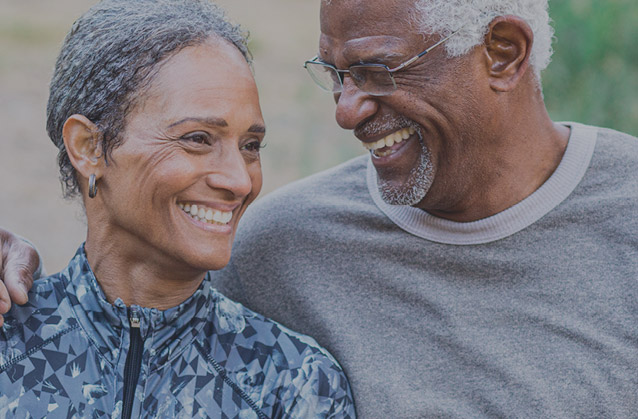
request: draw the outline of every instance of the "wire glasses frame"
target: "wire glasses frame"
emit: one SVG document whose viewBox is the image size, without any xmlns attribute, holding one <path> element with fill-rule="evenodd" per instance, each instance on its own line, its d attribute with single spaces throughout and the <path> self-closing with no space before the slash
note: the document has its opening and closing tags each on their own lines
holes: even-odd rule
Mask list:
<svg viewBox="0 0 638 419">
<path fill-rule="evenodd" d="M 318 55 L 303 64 L 310 76 L 321 89 L 333 93 L 339 93 L 343 91 L 343 81 L 346 73 L 350 75 L 354 83 L 361 91 L 374 96 L 383 96 L 392 94 L 397 88 L 393 73 L 404 69 L 426 54 L 445 42 L 460 31 L 462 27 L 423 51 L 394 68 L 390 68 L 386 65 L 374 63 L 353 65 L 345 70 L 338 69 L 333 65 L 319 61 Z"/>
</svg>

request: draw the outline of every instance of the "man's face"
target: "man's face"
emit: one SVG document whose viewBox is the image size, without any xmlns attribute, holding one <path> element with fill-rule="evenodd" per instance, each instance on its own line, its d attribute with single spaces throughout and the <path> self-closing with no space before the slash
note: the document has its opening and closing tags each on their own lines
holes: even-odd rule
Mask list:
<svg viewBox="0 0 638 419">
<path fill-rule="evenodd" d="M 345 76 L 343 92 L 335 95 L 337 105 L 336 118 L 341 128 L 354 130 L 355 135 L 371 153 L 378 176 L 380 191 L 385 201 L 391 204 L 412 205 L 425 209 L 442 210 L 455 206 L 477 177 L 471 172 L 481 147 L 471 140 L 481 120 L 479 101 L 484 84 L 480 83 L 480 66 L 476 65 L 477 54 L 470 53 L 467 57 L 450 59 L 441 45 L 405 69 L 394 73 L 397 90 L 389 96 L 372 96 L 363 92 L 356 87 L 349 76 Z M 413 9 L 414 0 L 323 0 L 321 10 L 321 34 L 319 50 L 320 59 L 343 70 L 354 64 L 369 63 L 381 63 L 393 68 L 426 49 L 440 39 L 439 35 L 425 36 L 417 32 L 409 20 Z"/>
</svg>

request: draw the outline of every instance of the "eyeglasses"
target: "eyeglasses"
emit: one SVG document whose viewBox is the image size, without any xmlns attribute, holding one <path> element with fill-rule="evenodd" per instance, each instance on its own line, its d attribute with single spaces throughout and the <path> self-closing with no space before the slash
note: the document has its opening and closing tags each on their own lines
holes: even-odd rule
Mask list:
<svg viewBox="0 0 638 419">
<path fill-rule="evenodd" d="M 305 62 L 304 66 L 311 77 L 316 83 L 322 89 L 332 93 L 339 93 L 343 91 L 343 81 L 346 73 L 350 75 L 354 83 L 361 91 L 374 96 L 383 96 L 392 94 L 397 88 L 393 73 L 404 69 L 429 52 L 446 41 L 459 32 L 461 28 L 439 41 L 422 52 L 406 61 L 394 68 L 390 68 L 386 65 L 373 63 L 352 65 L 345 70 L 338 69 L 333 65 L 319 61 L 319 57 L 317 56 Z"/>
</svg>

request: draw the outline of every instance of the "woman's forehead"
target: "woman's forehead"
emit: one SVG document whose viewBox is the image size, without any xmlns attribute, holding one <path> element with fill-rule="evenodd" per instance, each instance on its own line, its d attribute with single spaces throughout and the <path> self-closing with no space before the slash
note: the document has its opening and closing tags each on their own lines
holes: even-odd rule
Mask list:
<svg viewBox="0 0 638 419">
<path fill-rule="evenodd" d="M 233 46 L 225 41 L 221 41 L 185 48 L 165 62 L 151 83 L 140 111 L 157 115 L 162 119 L 219 117 L 228 120 L 261 120 L 261 112 L 256 84 L 249 66 L 242 54 Z"/>
</svg>

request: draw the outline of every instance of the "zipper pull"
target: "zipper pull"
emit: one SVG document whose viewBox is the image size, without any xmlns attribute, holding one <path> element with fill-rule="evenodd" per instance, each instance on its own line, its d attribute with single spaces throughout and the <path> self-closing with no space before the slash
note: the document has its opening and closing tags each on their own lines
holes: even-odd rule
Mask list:
<svg viewBox="0 0 638 419">
<path fill-rule="evenodd" d="M 133 328 L 140 328 L 140 320 L 138 314 L 136 310 L 132 310 L 129 317 L 130 325 Z"/>
</svg>

